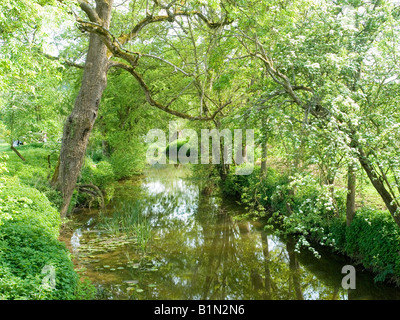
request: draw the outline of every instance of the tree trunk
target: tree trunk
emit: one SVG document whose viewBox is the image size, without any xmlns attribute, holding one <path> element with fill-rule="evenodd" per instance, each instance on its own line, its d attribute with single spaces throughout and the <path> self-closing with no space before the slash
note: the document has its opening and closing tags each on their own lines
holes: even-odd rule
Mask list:
<svg viewBox="0 0 400 320">
<path fill-rule="evenodd" d="M 379 193 L 387 208 L 388 209 L 397 225 L 400 227 L 400 216 L 397 211 L 398 207 L 394 199 L 385 187 L 383 180 L 377 175 L 371 163 L 360 146 L 356 144 L 358 151 L 358 158 L 360 163 L 367 175 L 372 184 L 377 191 Z"/>
<path fill-rule="evenodd" d="M 11 150 L 13 150 L 21 160 L 25 162 L 26 160 L 13 145 L 10 146 Z"/>
<path fill-rule="evenodd" d="M 64 128 L 60 156 L 59 172 L 57 182 L 57 187 L 61 192 L 63 199 L 63 204 L 60 211 L 62 217 L 66 216 L 68 209 L 84 159 L 89 137 L 96 119 L 99 105 L 102 95 L 107 83 L 107 75 L 108 65 L 107 48 L 98 34 L 91 33 L 90 38 L 88 52 L 85 65 L 81 87 L 73 109 L 66 121 Z M 108 29 L 111 17 L 112 0 L 97 1 L 96 11 L 102 22 L 102 26 Z"/>
<path fill-rule="evenodd" d="M 355 215 L 355 207 L 356 185 L 356 174 L 354 168 L 354 167 L 351 163 L 348 168 L 348 189 L 346 203 L 346 223 L 347 227 L 349 227 Z"/>
<path fill-rule="evenodd" d="M 267 144 L 268 143 L 264 142 L 262 144 L 261 169 L 261 175 L 262 177 L 266 177 L 267 171 Z"/>
<path fill-rule="evenodd" d="M 58 160 L 52 177 L 50 181 L 50 185 L 53 187 L 57 187 L 59 173 L 60 163 L 60 157 L 58 157 Z"/>
</svg>

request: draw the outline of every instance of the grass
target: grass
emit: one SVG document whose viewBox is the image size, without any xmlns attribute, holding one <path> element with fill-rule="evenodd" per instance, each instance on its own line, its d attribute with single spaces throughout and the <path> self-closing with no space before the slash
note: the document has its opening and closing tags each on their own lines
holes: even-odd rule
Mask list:
<svg viewBox="0 0 400 320">
<path fill-rule="evenodd" d="M 2 143 L 0 146 L 0 153 L 5 152 L 9 157 L 7 162 L 7 166 L 10 172 L 10 175 L 17 175 L 24 180 L 26 174 L 29 170 L 33 170 L 45 177 L 50 173 L 52 173 L 57 162 L 57 157 L 52 155 L 51 159 L 51 167 L 50 169 L 47 157 L 51 154 L 51 151 L 45 148 L 43 144 L 33 143 L 35 144 L 29 144 L 17 147 L 16 148 L 23 156 L 26 160 L 25 162 L 20 159 L 15 152 L 11 150 L 9 145 Z"/>
<path fill-rule="evenodd" d="M 100 215 L 100 221 L 99 226 L 100 228 L 109 232 L 114 235 L 118 236 L 122 233 L 126 234 L 129 236 L 135 236 L 140 249 L 144 252 L 146 250 L 147 244 L 151 237 L 151 228 L 150 224 L 142 212 L 141 205 L 137 202 L 134 203 L 130 202 L 123 202 L 113 213 L 110 217 L 103 214 Z"/>
<path fill-rule="evenodd" d="M 366 207 L 376 208 L 381 210 L 385 210 L 387 209 L 382 199 L 376 190 L 368 180 L 367 184 L 365 184 L 359 187 L 357 191 L 356 204 L 357 208 Z"/>
<path fill-rule="evenodd" d="M 4 153 L 8 155 L 8 158 L 6 164 L 8 172 L 4 172 L 9 176 L 16 177 L 24 184 L 37 189 L 41 192 L 45 194 L 52 204 L 57 208 L 61 205 L 62 199 L 58 191 L 57 191 L 50 186 L 48 178 L 53 174 L 57 161 L 57 157 L 52 155 L 49 167 L 48 158 L 52 151 L 46 148 L 42 143 L 33 143 L 17 147 L 17 149 L 24 157 L 27 161 L 22 161 L 15 152 L 11 150 L 9 145 L 5 143 L 0 143 L 0 154 Z"/>
<path fill-rule="evenodd" d="M 10 146 L 9 144 L 2 142 L 0 142 L 0 153 L 11 151 Z"/>
</svg>

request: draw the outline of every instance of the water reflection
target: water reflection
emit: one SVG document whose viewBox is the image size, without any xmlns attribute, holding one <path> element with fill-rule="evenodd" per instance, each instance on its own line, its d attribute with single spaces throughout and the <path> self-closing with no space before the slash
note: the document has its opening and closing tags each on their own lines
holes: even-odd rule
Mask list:
<svg viewBox="0 0 400 320">
<path fill-rule="evenodd" d="M 341 288 L 341 267 L 349 262 L 343 258 L 322 252 L 322 259 L 317 259 L 308 250 L 300 253 L 295 252 L 295 241 L 289 238 L 283 241 L 275 236 L 267 233 L 257 223 L 242 221 L 235 221 L 233 217 L 244 210 L 233 202 L 216 197 L 203 195 L 197 182 L 186 178 L 186 171 L 174 169 L 170 170 L 160 169 L 151 170 L 142 180 L 124 182 L 121 186 L 114 204 L 120 201 L 132 201 L 141 203 L 145 214 L 152 225 L 152 238 L 146 256 L 141 255 L 126 239 L 118 239 L 118 243 L 104 251 L 94 249 L 85 255 L 77 255 L 77 261 L 87 268 L 86 274 L 106 293 L 105 298 L 124 299 L 304 299 L 400 299 L 399 291 L 387 286 L 378 286 L 374 284 L 370 275 L 361 273 L 357 278 L 357 290 L 348 291 Z M 70 238 L 70 242 L 75 251 L 83 242 L 93 244 L 108 236 L 96 231 L 96 215 L 89 211 L 76 216 L 77 227 Z"/>
</svg>

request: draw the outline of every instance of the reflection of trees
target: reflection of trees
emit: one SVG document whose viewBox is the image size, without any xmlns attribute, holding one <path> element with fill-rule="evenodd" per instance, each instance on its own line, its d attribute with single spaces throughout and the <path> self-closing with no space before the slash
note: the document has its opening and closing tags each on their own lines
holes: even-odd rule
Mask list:
<svg viewBox="0 0 400 320">
<path fill-rule="evenodd" d="M 227 212 L 208 204 L 209 198 L 205 197 L 200 197 L 199 209 L 196 215 L 196 219 L 201 228 L 199 236 L 203 239 L 202 245 L 194 249 L 193 255 L 198 258 L 194 261 L 193 276 L 191 280 L 190 298 L 213 299 L 261 299 L 260 295 L 254 285 L 260 283 L 252 281 L 255 274 L 258 274 L 258 266 L 259 262 L 255 257 L 257 250 L 257 242 L 254 241 L 256 234 L 250 232 L 248 225 L 235 223 Z"/>
<path fill-rule="evenodd" d="M 290 284 L 294 284 L 293 285 L 297 300 L 304 300 L 300 282 L 300 269 L 299 264 L 296 258 L 296 255 L 294 251 L 295 246 L 294 239 L 290 237 L 287 241 L 286 246 L 289 258 L 289 266 L 291 277 L 292 278 L 290 282 Z M 291 288 L 288 290 L 292 291 Z"/>
<path fill-rule="evenodd" d="M 220 226 L 214 229 L 214 234 L 211 238 L 210 252 L 206 257 L 206 273 L 202 293 L 202 299 L 225 299 L 227 282 L 226 283 L 229 270 L 227 267 L 235 255 L 235 250 L 233 238 L 232 221 L 227 214 L 222 213 L 218 215 L 216 223 Z"/>
<path fill-rule="evenodd" d="M 154 240 L 152 244 L 153 260 L 160 264 L 157 272 L 131 274 L 130 279 L 138 279 L 142 282 L 158 284 L 156 288 L 148 292 L 147 299 L 296 299 L 313 298 L 318 291 L 319 298 L 331 298 L 338 295 L 337 285 L 326 286 L 322 280 L 303 267 L 304 254 L 299 254 L 294 251 L 294 241 L 289 239 L 285 244 L 263 231 L 255 231 L 253 226 L 248 222 L 238 222 L 233 220 L 231 216 L 239 208 L 215 198 L 200 193 L 197 185 L 193 182 L 175 178 L 171 179 L 163 179 L 156 177 L 152 180 L 161 184 L 158 189 L 164 192 L 149 192 L 134 198 L 144 205 L 146 215 L 154 228 Z M 317 269 L 319 265 L 314 259 L 312 263 Z"/>
<path fill-rule="evenodd" d="M 269 276 L 262 277 L 262 273 L 268 274 L 269 270 L 268 261 L 268 248 L 263 246 L 258 237 L 258 233 L 251 232 L 249 222 L 234 222 L 231 216 L 226 212 L 219 210 L 216 216 L 216 222 L 214 226 L 207 225 L 202 227 L 205 244 L 201 249 L 198 267 L 194 279 L 193 284 L 201 287 L 201 299 L 265 299 L 270 297 L 270 285 L 271 281 Z M 264 252 L 267 258 L 264 258 L 263 253 Z"/>
<path fill-rule="evenodd" d="M 262 230 L 261 234 L 261 238 L 263 251 L 264 263 L 264 268 L 265 278 L 264 282 L 265 294 L 265 299 L 271 299 L 272 297 L 272 291 L 271 293 L 272 285 L 272 281 L 270 267 L 270 261 L 269 257 L 270 255 L 268 245 L 268 237 L 266 232 Z"/>
</svg>

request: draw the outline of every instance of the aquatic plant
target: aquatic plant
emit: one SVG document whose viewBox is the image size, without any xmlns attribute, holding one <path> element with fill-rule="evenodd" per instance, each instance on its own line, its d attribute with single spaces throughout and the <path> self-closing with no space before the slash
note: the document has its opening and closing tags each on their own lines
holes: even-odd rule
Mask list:
<svg viewBox="0 0 400 320">
<path fill-rule="evenodd" d="M 113 213 L 109 216 L 103 213 L 100 214 L 99 224 L 99 228 L 117 236 L 124 234 L 135 237 L 138 245 L 143 252 L 146 250 L 147 244 L 151 237 L 151 226 L 145 215 L 139 202 L 131 202 L 127 201 L 122 203 L 117 207 L 116 207 Z"/>
</svg>

